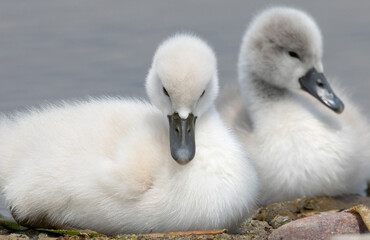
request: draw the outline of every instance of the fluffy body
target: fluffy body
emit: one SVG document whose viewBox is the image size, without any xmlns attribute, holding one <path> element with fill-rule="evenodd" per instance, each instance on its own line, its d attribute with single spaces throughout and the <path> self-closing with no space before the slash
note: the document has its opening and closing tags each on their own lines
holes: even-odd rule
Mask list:
<svg viewBox="0 0 370 240">
<path fill-rule="evenodd" d="M 334 196 L 352 193 L 364 193 L 370 170 L 370 137 L 369 126 L 365 118 L 352 102 L 344 95 L 343 91 L 333 85 L 333 89 L 344 102 L 346 107 L 342 114 L 335 113 L 309 94 L 301 90 L 297 80 L 313 67 L 319 70 L 323 70 L 321 59 L 322 47 L 320 31 L 311 17 L 301 11 L 288 8 L 271 8 L 259 14 L 250 25 L 242 41 L 239 58 L 239 77 L 240 89 L 233 87 L 225 91 L 221 99 L 220 111 L 224 119 L 236 132 L 254 161 L 261 180 L 261 203 L 265 204 L 292 199 L 303 196 Z M 289 52 L 295 52 L 300 58 L 290 56 Z"/>
<path fill-rule="evenodd" d="M 33 226 L 62 227 L 88 228 L 105 234 L 158 232 L 226 228 L 231 228 L 248 215 L 254 206 L 257 193 L 257 178 L 255 170 L 242 147 L 221 120 L 211 101 L 196 121 L 195 136 L 197 150 L 194 159 L 186 165 L 180 165 L 171 158 L 167 116 L 162 113 L 168 111 L 159 104 L 160 110 L 151 104 L 134 100 L 105 98 L 50 107 L 21 114 L 11 118 L 3 118 L 0 127 L 0 162 L 1 190 L 17 221 Z M 198 46 L 196 36 L 176 36 L 180 48 L 185 45 L 181 41 Z M 152 85 L 153 78 L 148 74 L 147 85 Z M 197 66 L 197 59 L 204 60 L 195 55 L 193 62 Z M 156 97 L 154 92 L 148 92 L 149 96 Z M 191 81 L 197 82 L 198 77 L 194 76 Z M 157 94 L 163 94 L 161 85 Z M 183 89 L 184 95 L 188 89 L 185 85 Z M 182 82 L 182 75 L 175 79 Z M 174 47 L 170 52 L 180 50 Z M 172 104 L 172 99 L 164 104 Z M 187 71 L 193 72 L 191 66 Z M 168 91 L 174 91 L 175 86 Z"/>
</svg>

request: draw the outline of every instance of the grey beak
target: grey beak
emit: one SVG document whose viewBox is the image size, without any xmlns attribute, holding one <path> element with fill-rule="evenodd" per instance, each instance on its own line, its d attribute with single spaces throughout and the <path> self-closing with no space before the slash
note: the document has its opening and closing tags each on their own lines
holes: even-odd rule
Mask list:
<svg viewBox="0 0 370 240">
<path fill-rule="evenodd" d="M 300 84 L 302 89 L 306 91 L 316 98 L 329 108 L 337 113 L 341 113 L 344 109 L 344 105 L 342 101 L 337 97 L 331 88 L 325 77 L 323 73 L 318 72 L 315 68 L 311 68 L 305 75 L 298 80 Z"/>
<path fill-rule="evenodd" d="M 191 112 L 187 119 L 181 119 L 177 112 L 173 114 L 168 116 L 170 128 L 170 144 L 171 154 L 174 160 L 176 160 L 179 164 L 183 165 L 188 163 L 194 158 L 196 146 L 195 148 L 195 136 L 194 131 L 196 118 Z"/>
</svg>

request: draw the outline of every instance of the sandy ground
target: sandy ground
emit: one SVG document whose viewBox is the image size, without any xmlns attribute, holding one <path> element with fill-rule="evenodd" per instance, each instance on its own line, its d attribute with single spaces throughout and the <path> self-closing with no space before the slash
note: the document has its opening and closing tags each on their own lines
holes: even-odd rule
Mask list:
<svg viewBox="0 0 370 240">
<path fill-rule="evenodd" d="M 330 79 L 335 78 L 346 90 L 370 118 L 370 81 L 368 75 L 370 59 L 370 2 L 365 0 L 355 2 L 342 0 L 333 2 L 329 0 L 311 2 L 281 1 L 247 1 L 237 0 L 225 1 L 219 0 L 191 1 L 117 1 L 80 0 L 50 1 L 42 0 L 32 1 L 22 1 L 2 0 L 0 11 L 0 112 L 6 113 L 51 101 L 62 99 L 79 99 L 89 96 L 116 95 L 146 97 L 143 85 L 156 46 L 165 38 L 179 31 L 194 32 L 207 40 L 214 48 L 218 56 L 219 73 L 222 84 L 234 83 L 236 76 L 236 67 L 238 48 L 245 28 L 255 13 L 268 6 L 281 5 L 297 7 L 310 13 L 317 21 L 323 32 L 325 52 L 324 59 L 325 72 Z M 4 206 L 0 210 L 4 215 Z"/>
</svg>

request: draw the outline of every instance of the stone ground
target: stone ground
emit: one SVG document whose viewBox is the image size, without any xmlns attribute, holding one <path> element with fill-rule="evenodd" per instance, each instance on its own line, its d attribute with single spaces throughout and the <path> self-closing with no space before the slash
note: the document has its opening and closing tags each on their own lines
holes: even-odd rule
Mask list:
<svg viewBox="0 0 370 240">
<path fill-rule="evenodd" d="M 367 233 L 370 226 L 370 197 L 363 197 L 356 195 L 349 195 L 349 196 L 334 198 L 327 197 L 307 198 L 301 198 L 290 201 L 272 204 L 267 206 L 258 208 L 251 217 L 243 222 L 240 227 L 239 234 L 229 234 L 224 230 L 209 232 L 200 232 L 196 235 L 185 232 L 181 233 L 175 232 L 168 233 L 138 234 L 111 236 L 106 236 L 92 231 L 84 230 L 62 230 L 40 229 L 31 229 L 20 226 L 13 222 L 4 220 L 0 220 L 0 239 L 96 239 L 189 239 L 249 239 L 253 240 L 272 239 L 294 239 L 294 235 L 288 236 L 281 236 L 277 229 L 284 225 L 290 229 L 289 234 L 292 230 L 301 234 L 307 234 L 311 235 L 314 233 L 308 232 L 302 232 L 301 228 L 296 228 L 295 224 L 303 220 L 308 227 L 310 223 L 314 223 L 319 218 L 328 219 L 327 216 L 339 216 L 341 219 L 338 229 L 338 223 L 333 222 L 335 229 L 331 236 L 337 231 L 342 234 L 349 233 Z M 318 228 L 314 229 L 315 233 L 318 233 L 331 230 L 325 229 L 326 225 L 330 225 L 330 220 L 325 220 L 325 224 L 319 224 Z M 343 225 L 350 229 L 345 231 Z M 283 234 L 289 231 L 283 230 Z M 366 235 L 361 235 L 364 237 L 370 237 Z M 340 217 L 345 215 L 345 219 Z"/>
</svg>

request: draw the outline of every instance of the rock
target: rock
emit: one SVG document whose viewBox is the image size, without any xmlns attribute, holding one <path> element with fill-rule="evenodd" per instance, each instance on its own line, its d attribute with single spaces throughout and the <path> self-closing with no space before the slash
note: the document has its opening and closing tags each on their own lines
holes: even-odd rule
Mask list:
<svg viewBox="0 0 370 240">
<path fill-rule="evenodd" d="M 274 203 L 260 208 L 253 214 L 252 219 L 261 221 L 265 221 L 271 226 L 275 229 L 289 222 L 302 218 L 319 214 L 325 212 L 331 211 L 336 212 L 343 209 L 347 209 L 353 207 L 357 205 L 362 204 L 366 206 L 370 206 L 370 198 L 357 195 L 350 195 L 342 197 L 322 197 L 308 198 L 306 197 L 300 198 L 290 201 L 278 203 Z"/>
<path fill-rule="evenodd" d="M 294 220 L 294 219 L 288 216 L 275 216 L 270 222 L 271 226 L 275 229 L 279 228 L 281 226 Z"/>
<path fill-rule="evenodd" d="M 360 215 L 343 212 L 338 212 L 336 213 L 325 213 L 297 220 L 284 225 L 272 232 L 268 239 L 271 240 L 278 240 L 301 239 L 314 240 L 329 239 L 335 235 L 340 234 L 356 234 L 368 232 L 367 228 L 362 221 Z"/>
<path fill-rule="evenodd" d="M 304 198 L 300 198 L 293 201 L 291 201 L 276 203 L 271 204 L 264 207 L 259 208 L 253 216 L 252 215 L 253 219 L 261 221 L 265 221 L 272 225 L 272 221 L 278 216 L 284 216 L 290 219 L 294 220 L 299 218 L 300 216 L 298 215 L 303 207 L 306 201 L 306 199 Z"/>
<path fill-rule="evenodd" d="M 360 234 L 362 235 L 356 234 L 350 234 L 346 235 L 339 235 L 335 236 L 330 240 L 369 240 L 370 238 L 370 234 Z"/>
<path fill-rule="evenodd" d="M 346 212 L 354 213 L 355 214 L 359 214 L 362 220 L 366 226 L 369 231 L 370 229 L 370 207 L 366 206 L 361 204 L 362 205 L 359 205 L 355 206 L 350 209 L 346 210 Z"/>
<path fill-rule="evenodd" d="M 9 237 L 8 235 L 6 239 L 12 240 L 13 239 L 29 239 L 29 238 L 28 236 L 24 234 L 19 234 L 13 233 L 9 235 Z"/>
<path fill-rule="evenodd" d="M 50 239 L 50 238 L 47 234 L 43 233 L 39 233 L 41 234 L 38 234 L 37 239 L 40 240 L 46 239 Z"/>
<path fill-rule="evenodd" d="M 273 229 L 267 222 L 263 221 L 254 220 L 249 218 L 241 224 L 238 234 L 247 234 L 250 236 L 260 237 L 260 239 L 267 239 L 267 238 L 271 233 Z M 259 238 L 254 238 L 257 239 Z"/>
</svg>

